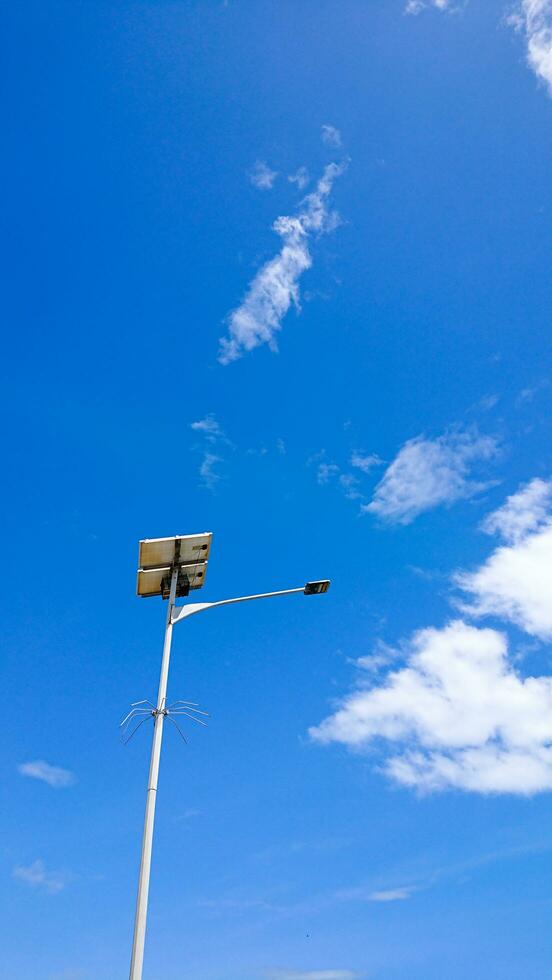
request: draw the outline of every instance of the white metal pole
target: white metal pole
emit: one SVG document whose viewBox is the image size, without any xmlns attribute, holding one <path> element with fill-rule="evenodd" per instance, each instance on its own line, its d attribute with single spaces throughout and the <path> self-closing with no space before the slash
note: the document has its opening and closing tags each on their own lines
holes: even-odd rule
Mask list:
<svg viewBox="0 0 552 980">
<path fill-rule="evenodd" d="M 163 652 L 156 712 L 154 720 L 154 727 L 147 795 L 136 910 L 130 974 L 130 980 L 142 980 L 142 976 L 150 876 L 155 809 L 165 709 L 173 624 L 172 613 L 175 600 L 178 575 L 178 568 L 174 567 L 172 573 Z"/>
</svg>

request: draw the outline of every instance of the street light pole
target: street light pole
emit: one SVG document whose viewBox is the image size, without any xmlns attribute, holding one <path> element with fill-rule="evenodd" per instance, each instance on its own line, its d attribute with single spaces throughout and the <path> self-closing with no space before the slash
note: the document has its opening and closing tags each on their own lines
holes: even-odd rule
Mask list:
<svg viewBox="0 0 552 980">
<path fill-rule="evenodd" d="M 181 536 L 171 539 L 147 539 L 140 543 L 142 567 L 138 570 L 138 594 L 143 596 L 160 595 L 168 599 L 168 605 L 157 703 L 151 710 L 136 707 L 127 717 L 152 714 L 154 721 L 154 727 L 147 793 L 130 972 L 130 980 L 142 980 L 155 810 L 164 720 L 169 713 L 167 706 L 167 690 L 173 626 L 182 620 L 202 611 L 220 606 L 259 599 L 301 593 L 307 595 L 325 593 L 330 585 L 328 580 L 307 583 L 304 587 L 202 603 L 190 603 L 179 607 L 175 606 L 175 597 L 188 594 L 190 588 L 200 588 L 204 580 L 211 535 Z M 205 553 L 205 557 L 190 561 L 185 550 L 190 547 Z M 165 565 L 171 552 L 170 566 Z M 208 543 L 193 544 L 197 540 Z"/>
<path fill-rule="evenodd" d="M 175 567 L 172 571 L 165 632 L 157 705 L 154 717 L 154 726 L 145 815 L 135 921 L 130 974 L 130 980 L 141 980 L 142 976 L 152 851 L 153 833 L 163 728 L 165 716 L 167 688 L 173 625 L 173 612 L 179 568 Z"/>
</svg>

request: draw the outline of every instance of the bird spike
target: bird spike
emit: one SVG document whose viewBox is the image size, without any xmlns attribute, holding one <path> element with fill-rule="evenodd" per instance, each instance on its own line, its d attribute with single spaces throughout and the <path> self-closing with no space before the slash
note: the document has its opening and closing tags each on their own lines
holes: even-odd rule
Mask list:
<svg viewBox="0 0 552 980">
<path fill-rule="evenodd" d="M 126 745 L 133 737 L 141 726 L 148 720 L 148 716 L 144 716 L 138 723 L 127 737 L 123 734 L 123 744 Z M 151 712 L 147 714 L 151 716 Z"/>
<path fill-rule="evenodd" d="M 168 720 L 172 722 L 175 726 L 184 742 L 187 744 L 188 740 L 187 739 L 183 733 L 180 727 L 177 723 L 171 716 L 172 715 L 167 715 Z"/>
<path fill-rule="evenodd" d="M 197 716 L 210 717 L 208 713 L 199 709 L 197 702 L 180 699 L 163 708 L 158 708 L 148 699 L 143 699 L 132 703 L 130 711 L 120 723 L 121 737 L 125 746 L 131 740 L 138 730 L 150 717 L 155 719 L 161 714 L 172 722 L 177 729 L 184 742 L 187 743 L 187 739 L 180 727 L 172 716 L 183 716 L 205 727 L 207 723 Z M 128 733 L 131 726 L 133 730 Z"/>
</svg>

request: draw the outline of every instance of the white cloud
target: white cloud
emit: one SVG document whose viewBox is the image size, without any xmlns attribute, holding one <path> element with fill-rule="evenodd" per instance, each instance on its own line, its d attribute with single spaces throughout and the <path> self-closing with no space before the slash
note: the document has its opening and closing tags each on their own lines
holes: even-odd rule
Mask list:
<svg viewBox="0 0 552 980">
<path fill-rule="evenodd" d="M 199 432 L 205 436 L 210 441 L 215 441 L 218 439 L 225 439 L 226 437 L 214 415 L 211 413 L 206 416 L 202 419 L 191 423 L 190 426 L 192 430 Z"/>
<path fill-rule="evenodd" d="M 450 0 L 408 0 L 405 9 L 405 13 L 416 15 L 428 8 L 435 8 L 442 11 L 453 9 L 454 5 Z"/>
<path fill-rule="evenodd" d="M 378 682 L 373 670 L 391 666 L 396 655 L 359 658 L 357 662 L 365 681 L 324 721 L 309 732 L 317 742 L 340 742 L 359 751 L 391 744 L 391 751 L 384 751 L 383 770 L 397 782 L 424 790 L 437 790 L 452 787 L 472 792 L 530 794 L 552 789 L 552 676 L 523 677 L 515 667 L 516 658 L 509 655 L 505 636 L 494 629 L 483 629 L 459 620 L 441 629 L 430 628 L 417 632 L 402 650 L 407 662 L 399 669 L 389 669 L 383 681 Z M 453 581 L 471 597 L 471 605 L 463 604 L 463 612 L 474 616 L 491 615 L 502 617 L 542 640 L 552 639 L 552 481 L 536 478 L 508 497 L 503 505 L 487 517 L 481 526 L 487 533 L 500 535 L 504 541 L 476 571 L 456 573 Z"/>
<path fill-rule="evenodd" d="M 527 50 L 527 62 L 539 80 L 545 83 L 551 96 L 552 94 L 552 0 L 516 0 L 513 10 L 506 19 L 509 24 L 525 35 Z M 405 13 L 416 15 L 427 9 L 437 9 L 443 11 L 456 12 L 465 5 L 466 0 L 455 2 L 455 0 L 408 0 L 405 7 Z"/>
<path fill-rule="evenodd" d="M 316 474 L 318 484 L 323 485 L 335 481 L 348 500 L 364 501 L 366 497 L 361 488 L 361 482 L 357 473 L 353 472 L 342 471 L 341 467 L 336 463 L 328 461 L 325 457 L 325 449 L 308 459 L 308 465 L 317 463 Z M 381 465 L 382 461 L 375 455 L 369 455 L 364 453 L 354 452 L 350 459 L 350 466 L 364 474 L 368 474 L 374 466 Z"/>
<path fill-rule="evenodd" d="M 36 760 L 18 765 L 18 771 L 21 775 L 40 780 L 55 788 L 62 788 L 72 785 L 75 781 L 74 773 L 61 767 L 54 766 L 42 760 Z"/>
<path fill-rule="evenodd" d="M 48 871 L 43 861 L 39 859 L 28 866 L 19 866 L 14 868 L 12 874 L 14 878 L 24 882 L 34 888 L 40 888 L 51 894 L 57 894 L 64 888 L 70 879 L 70 876 L 66 873 L 58 871 Z"/>
<path fill-rule="evenodd" d="M 355 663 L 362 671 L 376 673 L 382 669 L 388 667 L 400 657 L 400 651 L 392 647 L 379 638 L 375 642 L 374 650 L 369 655 L 358 658 Z"/>
<path fill-rule="evenodd" d="M 414 890 L 412 887 L 403 887 L 399 888 L 372 892 L 368 897 L 369 901 L 384 903 L 405 900 L 411 897 Z"/>
<path fill-rule="evenodd" d="M 265 974 L 267 980 L 360 980 L 360 974 L 349 970 L 320 970 L 304 971 L 282 970 L 272 970 Z"/>
<path fill-rule="evenodd" d="M 347 499 L 354 500 L 359 500 L 364 498 L 359 488 L 359 480 L 354 474 L 344 473 L 339 476 L 339 483 Z"/>
<path fill-rule="evenodd" d="M 222 462 L 222 458 L 214 453 L 208 451 L 204 453 L 199 469 L 200 480 L 203 486 L 210 491 L 214 490 L 219 481 L 222 479 L 221 475 L 217 470 L 217 465 Z"/>
<path fill-rule="evenodd" d="M 274 171 L 263 161 L 257 160 L 249 175 L 250 182 L 258 189 L 265 190 L 271 189 L 278 175 L 278 171 Z"/>
<path fill-rule="evenodd" d="M 352 467 L 360 469 L 364 473 L 369 473 L 373 468 L 382 464 L 382 460 L 375 454 L 369 454 L 354 452 L 351 456 L 350 463 Z"/>
<path fill-rule="evenodd" d="M 202 811 L 198 808 L 194 807 L 190 807 L 185 810 L 180 815 L 173 817 L 177 821 L 186 821 L 197 817 L 202 815 Z"/>
<path fill-rule="evenodd" d="M 390 523 L 409 524 L 423 511 L 442 505 L 449 505 L 462 498 L 467 498 L 487 488 L 490 484 L 469 479 L 470 468 L 477 461 L 488 460 L 497 454 L 497 444 L 493 438 L 481 436 L 474 430 L 457 431 L 447 433 L 433 440 L 419 436 L 405 443 L 377 486 L 371 502 L 363 506 L 362 511 L 374 514 Z"/>
<path fill-rule="evenodd" d="M 362 902 L 366 902 L 387 903 L 397 901 L 405 900 L 411 897 L 413 893 L 420 890 L 420 885 L 413 885 L 384 889 L 386 890 L 374 890 L 364 885 L 340 889 L 332 894 L 333 903 Z"/>
<path fill-rule="evenodd" d="M 525 34 L 527 46 L 527 62 L 539 79 L 547 85 L 550 94 L 552 95 L 552 0 L 518 0 L 517 6 L 513 14 L 508 18 L 510 23 Z"/>
<path fill-rule="evenodd" d="M 494 629 L 481 629 L 458 620 L 441 629 L 429 628 L 415 633 L 406 649 L 406 666 L 389 673 L 381 685 L 359 689 L 346 698 L 338 709 L 310 732 L 311 737 L 321 743 L 338 742 L 360 751 L 385 741 L 393 745 L 392 754 L 384 758 L 383 769 L 398 783 L 428 791 L 452 787 L 480 793 L 508 793 L 526 795 L 552 789 L 552 677 L 520 677 L 509 658 L 506 637 Z"/>
<path fill-rule="evenodd" d="M 507 542 L 514 543 L 521 541 L 529 533 L 550 522 L 550 512 L 552 500 L 552 481 L 546 481 L 536 477 L 530 483 L 523 487 L 514 494 L 508 497 L 505 504 L 486 518 L 482 525 L 483 530 L 490 534 L 499 533 Z"/>
<path fill-rule="evenodd" d="M 351 500 L 362 500 L 364 497 L 359 488 L 359 481 L 357 476 L 352 473 L 342 472 L 340 468 L 336 463 L 325 460 L 325 449 L 308 459 L 308 465 L 317 463 L 316 476 L 319 485 L 325 485 L 335 480 L 338 484 L 347 498 Z"/>
<path fill-rule="evenodd" d="M 507 499 L 504 506 L 488 517 L 483 526 L 486 531 L 500 533 L 509 544 L 498 547 L 475 572 L 459 572 L 453 578 L 461 589 L 472 597 L 471 604 L 460 605 L 463 611 L 475 616 L 494 615 L 514 623 L 530 634 L 545 640 L 552 639 L 552 513 L 550 509 L 552 483 L 536 479 Z"/>
<path fill-rule="evenodd" d="M 307 169 L 305 166 L 301 166 L 294 174 L 288 176 L 288 182 L 294 183 L 298 186 L 299 190 L 303 190 L 308 184 L 310 180 L 310 177 Z"/>
<path fill-rule="evenodd" d="M 339 473 L 339 467 L 337 464 L 325 462 L 319 463 L 317 470 L 317 482 L 321 485 L 327 484 L 330 480 Z"/>
<path fill-rule="evenodd" d="M 324 124 L 321 128 L 322 141 L 327 145 L 338 148 L 342 145 L 342 139 L 340 131 L 332 125 Z"/>
<path fill-rule="evenodd" d="M 323 234 L 334 230 L 339 221 L 337 213 L 328 211 L 327 203 L 334 181 L 344 170 L 344 166 L 333 163 L 327 166 L 314 191 L 304 198 L 296 215 L 279 217 L 273 225 L 274 230 L 282 237 L 283 244 L 279 253 L 262 267 L 254 278 L 242 303 L 228 317 L 229 337 L 220 338 L 219 362 L 227 365 L 261 344 L 268 343 L 272 350 L 277 350 L 275 336 L 280 329 L 282 320 L 293 304 L 299 309 L 299 281 L 302 274 L 313 265 L 309 249 L 309 242 L 311 234 Z"/>
<path fill-rule="evenodd" d="M 203 440 L 203 446 L 193 448 L 201 453 L 201 461 L 199 468 L 200 485 L 212 492 L 222 477 L 218 468 L 220 464 L 224 463 L 224 457 L 220 454 L 221 446 L 224 450 L 228 447 L 234 448 L 215 416 L 211 412 L 203 418 L 190 424 L 190 428 L 201 436 Z"/>
</svg>

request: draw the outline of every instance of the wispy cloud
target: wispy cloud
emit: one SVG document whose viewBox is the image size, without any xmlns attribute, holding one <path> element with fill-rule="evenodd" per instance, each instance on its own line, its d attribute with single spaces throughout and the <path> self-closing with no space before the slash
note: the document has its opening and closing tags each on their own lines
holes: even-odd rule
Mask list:
<svg viewBox="0 0 552 980">
<path fill-rule="evenodd" d="M 422 512 L 443 505 L 449 506 L 461 498 L 468 498 L 490 486 L 490 482 L 482 482 L 471 479 L 470 470 L 476 462 L 489 460 L 498 454 L 497 442 L 491 437 L 479 435 L 475 429 L 464 430 L 454 430 L 432 440 L 423 436 L 419 436 L 405 443 L 377 486 L 371 502 L 363 506 L 362 510 L 375 515 L 390 523 L 409 524 Z"/>
<path fill-rule="evenodd" d="M 328 124 L 324 124 L 321 128 L 321 134 L 322 140 L 325 144 L 335 148 L 341 147 L 342 143 L 342 139 L 341 132 L 335 126 Z"/>
<path fill-rule="evenodd" d="M 421 13 L 424 9 L 433 8 L 443 11 L 447 10 L 456 9 L 456 4 L 451 0 L 408 0 L 404 11 L 408 14 L 415 15 Z"/>
<path fill-rule="evenodd" d="M 226 438 L 220 424 L 212 413 L 206 416 L 202 419 L 191 423 L 190 426 L 191 429 L 204 435 L 211 442 L 221 439 L 225 440 Z"/>
<path fill-rule="evenodd" d="M 508 19 L 509 23 L 525 35 L 527 47 L 527 60 L 529 65 L 539 79 L 547 86 L 549 92 L 552 96 L 552 0 L 518 0 L 517 6 Z"/>
<path fill-rule="evenodd" d="M 305 166 L 301 166 L 295 173 L 288 176 L 288 181 L 297 185 L 298 189 L 302 191 L 309 184 L 310 178 L 307 168 Z"/>
<path fill-rule="evenodd" d="M 73 772 L 64 768 L 52 765 L 42 760 L 29 761 L 18 766 L 18 771 L 21 775 L 42 781 L 54 788 L 62 788 L 67 787 L 75 783 L 75 776 Z"/>
<path fill-rule="evenodd" d="M 351 902 L 362 902 L 389 903 L 407 900 L 416 892 L 421 890 L 421 885 L 407 885 L 399 887 L 376 890 L 365 885 L 359 885 L 340 889 L 334 893 L 334 899 L 336 904 Z M 428 887 L 427 884 L 422 887 Z"/>
<path fill-rule="evenodd" d="M 368 454 L 359 452 L 355 452 L 351 455 L 350 464 L 351 466 L 360 470 L 366 474 L 370 473 L 372 469 L 382 464 L 382 460 L 375 454 Z"/>
<path fill-rule="evenodd" d="M 249 174 L 250 181 L 257 189 L 266 190 L 271 189 L 279 173 L 271 169 L 265 161 L 257 160 Z"/>
<path fill-rule="evenodd" d="M 551 840 L 546 835 L 540 839 L 532 838 L 530 842 L 474 854 L 452 864 L 419 868 L 413 881 L 410 867 L 407 871 L 396 868 L 372 880 L 313 893 L 309 889 L 303 899 L 284 904 L 268 901 L 263 897 L 252 897 L 242 900 L 232 897 L 200 903 L 204 907 L 227 914 L 229 910 L 275 921 L 292 918 L 299 922 L 327 910 L 346 905 L 364 905 L 371 902 L 386 904 L 391 904 L 412 898 L 415 894 L 428 890 L 444 879 L 462 879 L 466 874 L 499 861 L 514 860 L 523 855 L 549 853 L 552 849 Z M 271 848 L 263 854 L 254 857 L 282 858 L 282 848 Z M 294 974 L 289 970 L 268 970 L 268 976 Z M 300 843 L 289 852 L 303 849 Z M 347 975 L 352 971 L 336 971 Z M 360 974 L 353 972 L 355 980 Z"/>
<path fill-rule="evenodd" d="M 228 336 L 220 339 L 219 362 L 227 365 L 261 344 L 267 343 L 272 350 L 277 350 L 276 335 L 281 328 L 282 320 L 293 304 L 299 309 L 299 281 L 304 272 L 312 266 L 312 260 L 309 248 L 311 236 L 332 232 L 340 221 L 335 211 L 328 211 L 328 201 L 335 179 L 343 173 L 345 164 L 331 163 L 326 167 L 313 192 L 305 197 L 295 215 L 279 217 L 272 227 L 283 240 L 281 251 L 263 266 L 252 281 L 243 301 L 228 317 Z"/>
<path fill-rule="evenodd" d="M 339 467 L 337 464 L 325 461 L 323 461 L 318 464 L 317 471 L 317 481 L 320 485 L 324 485 L 328 483 L 332 477 L 336 476 L 340 472 Z"/>
<path fill-rule="evenodd" d="M 552 95 L 552 0 L 516 0 L 514 6 L 510 5 L 510 10 L 505 21 L 525 36 L 527 50 L 527 63 L 539 80 L 545 84 L 550 95 Z M 405 10 L 407 14 L 416 15 L 427 9 L 434 9 L 454 13 L 464 8 L 468 0 L 407 0 Z"/>
<path fill-rule="evenodd" d="M 339 484 L 348 500 L 361 500 L 365 498 L 360 488 L 360 482 L 357 476 L 351 473 L 342 473 L 339 477 Z"/>
<path fill-rule="evenodd" d="M 534 385 L 525 388 L 521 390 L 517 399 L 518 404 L 528 403 L 532 403 L 539 392 L 549 387 L 550 382 L 547 380 L 541 380 Z"/>
<path fill-rule="evenodd" d="M 185 810 L 180 814 L 176 815 L 173 819 L 178 822 L 191 820 L 202 815 L 202 811 L 198 808 L 194 807 L 190 807 Z"/>
<path fill-rule="evenodd" d="M 203 418 L 190 424 L 190 428 L 202 438 L 202 443 L 199 447 L 195 447 L 201 454 L 199 469 L 200 484 L 209 491 L 214 491 L 219 482 L 223 478 L 219 468 L 224 462 L 223 451 L 225 447 L 233 447 L 231 443 L 214 414 L 210 413 Z"/>
<path fill-rule="evenodd" d="M 404 887 L 399 888 L 372 892 L 369 896 L 369 900 L 373 902 L 385 903 L 406 900 L 410 898 L 415 890 L 413 887 Z"/>
<path fill-rule="evenodd" d="M 215 491 L 220 482 L 227 478 L 227 471 L 231 458 L 256 457 L 260 458 L 272 456 L 282 457 L 286 456 L 286 445 L 283 439 L 279 437 L 267 445 L 261 444 L 254 447 L 245 448 L 233 442 L 227 435 L 224 429 L 214 414 L 209 412 L 205 417 L 190 423 L 190 428 L 198 437 L 190 447 L 191 451 L 199 457 L 198 470 L 200 486 L 210 491 Z"/>
<path fill-rule="evenodd" d="M 213 491 L 222 478 L 221 474 L 217 469 L 218 464 L 222 462 L 222 457 L 210 452 L 205 452 L 199 467 L 199 474 L 202 485 L 208 490 Z"/>
<path fill-rule="evenodd" d="M 552 517 L 552 481 L 536 478 L 515 493 L 507 497 L 506 503 L 486 517 L 482 524 L 482 529 L 489 534 L 498 534 L 509 543 L 519 543 L 531 533 L 550 524 Z"/>
<path fill-rule="evenodd" d="M 471 597 L 471 602 L 459 604 L 463 612 L 475 616 L 497 616 L 515 624 L 528 633 L 543 640 L 552 640 L 552 481 L 536 479 L 508 498 L 504 506 L 489 516 L 482 526 L 487 532 L 499 534 L 507 544 L 498 547 L 482 565 L 473 572 L 459 572 L 454 577 L 456 585 Z"/>
<path fill-rule="evenodd" d="M 28 866 L 18 866 L 13 869 L 12 876 L 17 879 L 34 888 L 41 889 L 51 894 L 57 894 L 66 886 L 71 879 L 71 875 L 65 872 L 57 871 L 48 871 L 43 860 L 39 859 Z"/>
<path fill-rule="evenodd" d="M 324 485 L 334 482 L 340 487 L 347 499 L 361 501 L 366 499 L 357 473 L 344 470 L 336 463 L 327 459 L 325 449 L 310 457 L 307 461 L 308 465 L 316 464 L 316 477 L 318 485 Z M 372 468 L 381 464 L 381 460 L 375 455 L 370 455 L 354 452 L 351 457 L 350 465 L 355 469 L 365 475 L 369 473 Z"/>
</svg>

